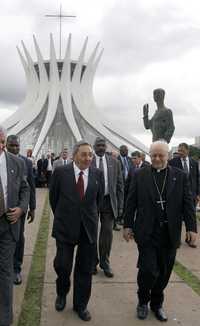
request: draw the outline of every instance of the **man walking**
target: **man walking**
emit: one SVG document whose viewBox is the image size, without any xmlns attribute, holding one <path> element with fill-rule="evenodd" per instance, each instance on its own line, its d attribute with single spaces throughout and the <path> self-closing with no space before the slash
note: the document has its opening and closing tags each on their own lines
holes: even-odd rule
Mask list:
<svg viewBox="0 0 200 326">
<path fill-rule="evenodd" d="M 70 278 L 73 262 L 73 258 L 75 246 L 77 246 L 76 260 L 74 270 L 74 275 L 73 308 L 81 319 L 88 322 L 92 317 L 87 309 L 87 307 L 91 293 L 92 281 L 92 270 L 97 239 L 98 217 L 99 208 L 104 192 L 104 186 L 102 172 L 95 168 L 90 167 L 93 155 L 91 146 L 87 142 L 81 141 L 74 146 L 73 155 L 73 162 L 67 165 L 56 168 L 52 176 L 52 180 L 50 190 L 50 202 L 54 216 L 52 236 L 56 239 L 56 245 L 57 249 L 54 263 L 54 267 L 57 275 L 56 286 L 57 296 L 55 306 L 57 311 L 63 310 L 66 304 L 66 296 L 70 289 Z"/>
<path fill-rule="evenodd" d="M 13 300 L 13 259 L 15 248 L 15 246 L 19 236 L 20 220 L 21 217 L 27 210 L 29 199 L 29 191 L 24 172 L 24 164 L 22 160 L 11 154 L 5 151 L 6 141 L 6 133 L 3 127 L 0 125 L 0 326 L 7 326 L 11 325 L 13 318 L 12 308 Z"/>
<path fill-rule="evenodd" d="M 193 159 L 189 156 L 189 148 L 188 144 L 184 143 L 180 143 L 178 147 L 178 156 L 173 158 L 169 162 L 170 165 L 178 168 L 183 170 L 187 175 L 189 180 L 190 189 L 192 193 L 194 207 L 196 210 L 196 205 L 197 205 L 200 199 L 200 180 L 198 162 Z M 186 232 L 186 243 L 192 248 L 196 248 L 196 244 L 192 242 L 188 234 Z"/>
<path fill-rule="evenodd" d="M 20 150 L 20 142 L 18 136 L 14 135 L 9 135 L 7 138 L 7 144 L 6 142 L 7 151 L 12 154 L 15 155 L 24 161 L 25 165 L 25 173 L 30 190 L 29 211 L 22 215 L 20 219 L 20 228 L 19 239 L 16 244 L 16 247 L 14 257 L 14 284 L 19 286 L 22 282 L 21 270 L 22 268 L 24 253 L 24 249 L 25 241 L 24 232 L 26 215 L 27 213 L 27 217 L 28 223 L 32 223 L 34 221 L 35 215 L 36 202 L 35 183 L 34 179 L 32 161 L 26 157 L 19 154 Z"/>
<path fill-rule="evenodd" d="M 92 165 L 100 169 L 103 173 L 105 185 L 105 190 L 103 194 L 104 197 L 102 206 L 100 208 L 100 220 L 101 224 L 99 238 L 99 259 L 96 251 L 96 258 L 94 264 L 93 274 L 97 274 L 97 268 L 98 262 L 101 269 L 103 269 L 104 273 L 106 277 L 113 277 L 114 275 L 111 268 L 109 260 L 112 246 L 113 232 L 113 227 L 114 219 L 117 219 L 117 217 L 122 216 L 123 210 L 124 189 L 122 173 L 119 161 L 115 159 L 110 155 L 106 154 L 106 143 L 105 139 L 101 137 L 97 137 L 95 141 L 94 146 L 95 155 L 93 159 Z"/>
<path fill-rule="evenodd" d="M 181 234 L 182 218 L 184 216 L 187 232 L 193 242 L 196 238 L 196 225 L 194 208 L 186 174 L 179 169 L 167 165 L 169 148 L 167 144 L 160 141 L 155 141 L 150 148 L 151 166 L 142 169 L 138 169 L 135 173 L 130 186 L 127 200 L 124 221 L 124 237 L 128 242 L 133 236 L 137 244 L 139 253 L 138 264 L 138 274 L 137 278 L 138 286 L 138 298 L 137 315 L 139 319 L 143 319 L 147 318 L 148 312 L 148 302 L 157 319 L 166 322 L 167 318 L 162 307 L 164 299 L 164 290 L 168 283 L 173 268 L 176 255 L 176 250 L 179 246 Z"/>
</svg>

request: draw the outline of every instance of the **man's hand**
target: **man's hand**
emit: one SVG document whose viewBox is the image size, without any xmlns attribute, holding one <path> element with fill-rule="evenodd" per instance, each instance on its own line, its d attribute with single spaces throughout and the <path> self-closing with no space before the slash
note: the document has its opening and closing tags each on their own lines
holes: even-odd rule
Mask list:
<svg viewBox="0 0 200 326">
<path fill-rule="evenodd" d="M 27 219 L 29 224 L 33 222 L 35 217 L 35 210 L 29 210 L 28 212 Z"/>
<path fill-rule="evenodd" d="M 133 232 L 131 228 L 124 228 L 123 231 L 123 236 L 126 241 L 129 242 L 129 240 L 133 240 Z"/>
<path fill-rule="evenodd" d="M 149 105 L 147 104 L 146 103 L 143 107 L 143 114 L 144 116 L 148 116 L 149 110 Z"/>
<path fill-rule="evenodd" d="M 13 208 L 9 208 L 9 209 L 6 215 L 7 215 L 7 218 L 10 223 L 11 224 L 12 224 L 16 223 L 23 213 L 23 210 L 19 207 L 15 207 Z"/>
<path fill-rule="evenodd" d="M 187 231 L 189 232 L 186 232 L 186 239 L 185 241 L 192 246 L 196 246 L 197 234 L 197 233 L 191 231 Z"/>
<path fill-rule="evenodd" d="M 196 206 L 199 202 L 200 204 L 200 195 L 197 195 L 196 198 Z"/>
</svg>

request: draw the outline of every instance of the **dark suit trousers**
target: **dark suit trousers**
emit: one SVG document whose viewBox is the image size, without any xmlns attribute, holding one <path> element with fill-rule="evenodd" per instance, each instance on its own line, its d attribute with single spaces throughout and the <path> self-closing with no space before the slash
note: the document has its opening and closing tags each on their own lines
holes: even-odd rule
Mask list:
<svg viewBox="0 0 200 326">
<path fill-rule="evenodd" d="M 98 257 L 97 246 L 96 249 L 96 255 L 95 260 L 94 262 L 95 266 L 99 263 L 100 267 L 105 270 L 109 268 L 110 266 L 110 262 L 109 260 L 112 246 L 113 236 L 113 232 L 114 216 L 110 200 L 110 196 L 104 196 L 104 199 L 102 207 L 100 211 L 100 221 L 101 223 L 99 237 L 99 247 L 98 245 L 99 253 L 99 259 Z"/>
<path fill-rule="evenodd" d="M 21 271 L 21 267 L 23 262 L 24 252 L 25 239 L 24 235 L 24 231 L 26 215 L 25 214 L 21 216 L 20 221 L 20 230 L 19 239 L 16 244 L 16 247 L 14 255 L 14 272 L 16 273 L 20 273 Z"/>
<path fill-rule="evenodd" d="M 15 247 L 15 242 L 10 231 L 9 225 L 5 219 L 1 217 L 0 222 L 0 326 L 5 325 L 9 325 L 12 323 L 13 315 L 12 309 L 13 301 L 13 258 Z"/>
<path fill-rule="evenodd" d="M 146 304 L 150 301 L 151 307 L 156 308 L 160 308 L 164 300 L 164 290 L 167 285 L 174 265 L 176 254 L 176 249 L 161 245 L 156 246 L 150 242 L 146 246 L 142 247 L 138 246 L 139 253 L 138 266 L 139 269 L 137 278 L 138 286 L 138 297 L 140 304 Z"/>
<path fill-rule="evenodd" d="M 95 244 L 91 244 L 85 231 L 83 226 L 81 226 L 80 236 L 79 241 L 77 245 L 77 249 L 74 270 L 73 305 L 77 310 L 86 308 L 91 295 L 92 279 L 92 270 L 94 258 L 95 248 Z M 57 248 L 56 256 L 54 260 L 54 268 L 56 272 L 57 276 L 56 285 L 57 295 L 66 296 L 70 289 L 70 277 L 72 269 L 75 244 L 66 243 L 60 242 L 56 240 L 56 244 Z"/>
</svg>

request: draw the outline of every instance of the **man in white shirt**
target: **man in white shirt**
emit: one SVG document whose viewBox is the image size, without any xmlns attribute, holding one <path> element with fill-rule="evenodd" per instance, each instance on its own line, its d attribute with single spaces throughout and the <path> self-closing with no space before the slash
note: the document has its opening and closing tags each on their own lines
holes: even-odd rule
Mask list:
<svg viewBox="0 0 200 326">
<path fill-rule="evenodd" d="M 189 157 L 189 148 L 188 144 L 184 143 L 180 143 L 178 147 L 178 149 L 179 157 L 176 157 L 170 160 L 169 163 L 170 165 L 178 168 L 184 170 L 184 171 L 187 175 L 189 180 L 190 189 L 192 193 L 194 207 L 196 210 L 196 205 L 197 205 L 200 199 L 200 180 L 198 162 L 193 159 L 193 158 Z M 192 248 L 196 248 L 196 243 L 193 243 L 190 238 L 188 234 L 186 232 L 186 243 Z"/>
<path fill-rule="evenodd" d="M 13 318 L 12 310 L 13 298 L 13 262 L 15 247 L 19 237 L 20 219 L 23 214 L 27 211 L 29 200 L 29 190 L 25 175 L 25 169 L 24 162 L 17 157 L 5 151 L 6 139 L 6 133 L 4 128 L 0 125 L 0 326 L 7 326 L 11 325 Z"/>
<path fill-rule="evenodd" d="M 102 171 L 103 171 L 105 186 L 104 199 L 101 207 L 100 208 L 100 219 L 101 225 L 99 239 L 99 258 L 96 251 L 96 258 L 94 262 L 93 274 L 97 274 L 97 265 L 99 264 L 100 268 L 103 270 L 106 277 L 113 277 L 114 275 L 110 265 L 110 257 L 112 245 L 114 220 L 123 214 L 124 187 L 122 173 L 119 160 L 114 158 L 110 155 L 106 153 L 106 140 L 101 137 L 97 137 L 94 144 L 95 155 L 93 159 L 92 166 L 96 167 Z"/>
<path fill-rule="evenodd" d="M 104 189 L 104 185 L 102 172 L 95 168 L 90 167 L 93 155 L 92 149 L 88 142 L 80 141 L 74 146 L 73 155 L 73 162 L 65 166 L 64 165 L 56 168 L 52 176 L 52 180 L 50 190 L 50 202 L 54 217 L 52 236 L 56 239 L 56 256 L 54 262 L 54 267 L 57 275 L 56 286 L 57 296 L 54 308 L 58 311 L 64 310 L 66 303 L 66 297 L 70 289 L 70 278 L 73 262 L 74 249 L 77 244 L 76 263 L 75 261 L 74 275 L 73 308 L 81 319 L 88 322 L 92 317 L 87 309 L 87 307 L 91 293 L 92 279 L 92 270 L 97 239 L 98 217 L 99 207 L 103 197 Z"/>
<path fill-rule="evenodd" d="M 71 162 L 68 158 L 68 152 L 67 148 L 64 148 L 59 159 L 56 159 L 53 163 L 53 173 L 56 167 L 57 168 L 59 166 L 66 165 L 70 162 Z"/>
</svg>

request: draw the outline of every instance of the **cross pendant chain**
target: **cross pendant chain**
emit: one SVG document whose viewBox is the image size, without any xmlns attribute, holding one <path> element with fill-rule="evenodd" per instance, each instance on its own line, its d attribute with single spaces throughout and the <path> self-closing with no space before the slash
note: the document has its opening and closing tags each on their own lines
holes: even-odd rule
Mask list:
<svg viewBox="0 0 200 326">
<path fill-rule="evenodd" d="M 160 196 L 160 200 L 158 201 L 156 201 L 156 203 L 161 205 L 161 208 L 164 212 L 164 205 L 163 204 L 167 202 L 161 198 L 163 197 Z"/>
</svg>

